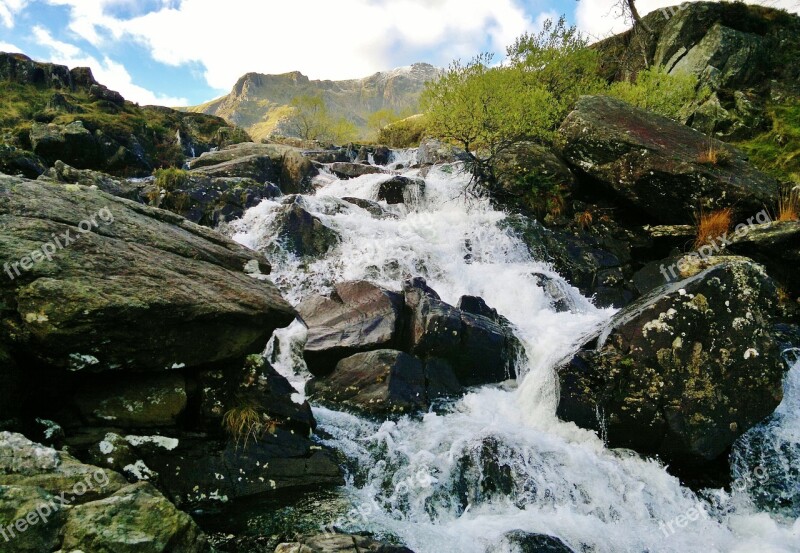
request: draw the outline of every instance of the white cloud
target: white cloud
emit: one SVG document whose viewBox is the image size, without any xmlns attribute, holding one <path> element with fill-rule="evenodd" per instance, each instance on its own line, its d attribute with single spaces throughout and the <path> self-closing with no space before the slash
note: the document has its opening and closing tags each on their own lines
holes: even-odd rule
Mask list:
<svg viewBox="0 0 800 553">
<path fill-rule="evenodd" d="M 204 64 L 207 83 L 216 89 L 228 89 L 245 72 L 277 73 L 300 70 L 311 77 L 337 79 L 359 77 L 390 67 L 397 52 L 434 52 L 434 58 L 443 64 L 455 57 L 471 57 L 487 46 L 501 51 L 523 32 L 535 26 L 517 0 L 379 0 L 296 0 L 289 2 L 226 0 L 224 5 L 206 0 L 184 0 L 175 8 L 172 2 L 163 1 L 161 10 L 127 20 L 115 19 L 105 14 L 103 8 L 124 0 L 47 0 L 52 3 L 72 6 L 70 29 L 99 45 L 106 33 L 116 37 L 126 33 L 147 47 L 155 60 L 174 66 L 195 62 Z"/>
<path fill-rule="evenodd" d="M 106 56 L 101 61 L 85 53 L 77 46 L 55 39 L 47 29 L 37 25 L 33 30 L 34 38 L 38 44 L 45 47 L 49 50 L 48 61 L 73 67 L 86 66 L 90 67 L 97 81 L 122 94 L 126 99 L 143 104 L 152 104 L 174 106 L 184 106 L 189 104 L 188 99 L 171 97 L 157 94 L 133 83 L 132 77 L 123 65 L 114 61 Z"/>
<path fill-rule="evenodd" d="M 576 13 L 577 24 L 583 31 L 588 33 L 595 38 L 603 38 L 625 30 L 631 26 L 624 19 L 617 6 L 619 0 L 580 0 Z M 657 9 L 674 6 L 681 3 L 680 0 L 638 0 L 636 4 L 641 15 L 649 13 Z M 800 9 L 800 3 L 796 0 L 750 0 L 745 3 L 754 4 L 759 4 L 772 7 L 781 8 L 797 13 Z"/>
<path fill-rule="evenodd" d="M 15 45 L 10 43 L 0 41 L 0 52 L 13 53 L 24 53 L 23 49 L 22 49 Z"/>
<path fill-rule="evenodd" d="M 4 26 L 10 29 L 14 27 L 14 21 L 15 15 L 23 9 L 29 1 L 27 0 L 0 0 L 0 20 Z"/>
</svg>

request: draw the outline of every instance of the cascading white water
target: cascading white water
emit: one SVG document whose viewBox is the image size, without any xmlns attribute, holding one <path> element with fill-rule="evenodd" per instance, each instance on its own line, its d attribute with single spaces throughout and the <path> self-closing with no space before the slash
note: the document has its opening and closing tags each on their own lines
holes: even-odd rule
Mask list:
<svg viewBox="0 0 800 553">
<path fill-rule="evenodd" d="M 720 508 L 719 499 L 707 501 L 682 486 L 657 463 L 623 452 L 609 451 L 594 434 L 556 419 L 557 385 L 553 365 L 580 345 L 581 338 L 607 321 L 613 312 L 596 308 L 543 262 L 532 259 L 525 247 L 504 224 L 507 217 L 484 201 L 466 200 L 461 194 L 468 178 L 450 165 L 432 170 L 426 177 L 425 194 L 412 206 L 384 206 L 392 216 L 379 219 L 340 198 L 374 199 L 386 175 L 370 175 L 344 182 L 325 172 L 316 179 L 317 194 L 303 199 L 305 208 L 341 234 L 343 241 L 319 261 L 307 262 L 288 255 L 273 257 L 273 279 L 294 304 L 311 294 L 328 292 L 334 282 L 364 278 L 398 291 L 404 278 L 422 275 L 447 303 L 455 304 L 461 295 L 478 295 L 512 322 L 525 348 L 525 368 L 518 376 L 519 385 L 485 386 L 434 413 L 382 424 L 323 408 L 313 409 L 329 445 L 342 451 L 349 460 L 348 491 L 357 510 L 344 520 L 319 522 L 397 537 L 418 553 L 507 551 L 500 538 L 506 531 L 519 530 L 559 536 L 577 551 L 608 552 L 800 552 L 800 521 L 780 519 L 758 511 L 744 491 L 734 497 L 736 509 Z M 267 249 L 275 239 L 271 224 L 281 203 L 266 200 L 232 225 L 236 240 L 254 249 Z M 304 327 L 298 323 L 278 333 L 271 344 L 274 365 L 300 388 L 306 376 L 299 369 Z M 546 275 L 567 293 L 570 312 L 557 312 L 537 275 Z M 392 167 L 414 163 L 414 152 L 396 153 Z M 680 526 L 676 523 L 695 513 L 703 515 Z"/>
</svg>

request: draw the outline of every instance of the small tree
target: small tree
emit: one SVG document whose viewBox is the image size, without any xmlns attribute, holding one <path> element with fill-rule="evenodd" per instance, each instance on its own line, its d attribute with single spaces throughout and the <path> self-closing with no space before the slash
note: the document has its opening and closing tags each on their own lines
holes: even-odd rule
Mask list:
<svg viewBox="0 0 800 553">
<path fill-rule="evenodd" d="M 342 143 L 355 140 L 358 135 L 358 130 L 355 124 L 343 117 L 335 118 L 331 116 L 323 98 L 319 95 L 301 95 L 292 99 L 290 105 L 293 109 L 293 113 L 287 121 L 287 128 L 291 134 L 305 140 L 329 141 L 337 143 Z"/>
<path fill-rule="evenodd" d="M 555 111 L 555 118 L 560 122 L 574 106 L 578 98 L 582 95 L 598 93 L 606 88 L 606 84 L 599 74 L 599 55 L 597 51 L 588 48 L 588 39 L 573 26 L 568 26 L 563 15 L 556 23 L 551 20 L 545 21 L 540 32 L 533 35 L 527 33 L 518 38 L 506 51 L 512 67 L 519 69 L 529 88 L 540 87 L 550 93 L 556 103 L 548 108 Z"/>
<path fill-rule="evenodd" d="M 295 110 L 287 124 L 288 129 L 296 136 L 305 140 L 319 140 L 328 131 L 329 117 L 328 110 L 323 98 L 318 95 L 302 95 L 293 98 L 289 104 Z"/>
<path fill-rule="evenodd" d="M 547 21 L 541 33 L 523 35 L 508 50 L 509 64 L 492 68 L 490 55 L 485 54 L 465 65 L 455 61 L 440 79 L 427 84 L 422 97 L 422 105 L 428 115 L 430 135 L 458 144 L 466 150 L 471 161 L 474 184 L 481 184 L 493 192 L 498 192 L 497 160 L 513 146 L 522 142 L 550 143 L 558 125 L 572 108 L 579 95 L 596 93 L 605 89 L 606 83 L 599 77 L 597 53 L 586 48 L 587 40 L 573 27 L 568 27 L 563 17 L 557 22 Z"/>
<path fill-rule="evenodd" d="M 463 147 L 470 159 L 473 176 L 473 184 L 483 184 L 491 190 L 497 181 L 494 171 L 497 158 L 512 145 L 527 140 L 547 140 L 554 125 L 554 113 L 547 107 L 553 105 L 555 99 L 541 87 L 532 88 L 527 86 L 526 81 L 518 68 L 504 67 L 490 67 L 491 55 L 484 54 L 465 65 L 455 61 L 439 80 L 428 83 L 421 100 L 427 116 L 430 132 L 439 138 L 456 143 Z"/>
</svg>

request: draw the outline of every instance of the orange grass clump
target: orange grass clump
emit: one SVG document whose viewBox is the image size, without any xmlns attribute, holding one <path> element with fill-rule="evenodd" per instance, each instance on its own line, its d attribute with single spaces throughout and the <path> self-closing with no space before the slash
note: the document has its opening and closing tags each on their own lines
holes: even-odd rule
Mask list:
<svg viewBox="0 0 800 553">
<path fill-rule="evenodd" d="M 704 246 L 715 244 L 717 240 L 724 236 L 731 229 L 733 213 L 731 208 L 727 208 L 707 213 L 701 212 L 696 224 L 697 232 L 694 249 L 699 249 Z"/>
<path fill-rule="evenodd" d="M 797 187 L 782 190 L 779 197 L 778 204 L 778 208 L 777 221 L 783 222 L 788 221 L 796 221 L 800 220 L 800 189 Z"/>
</svg>

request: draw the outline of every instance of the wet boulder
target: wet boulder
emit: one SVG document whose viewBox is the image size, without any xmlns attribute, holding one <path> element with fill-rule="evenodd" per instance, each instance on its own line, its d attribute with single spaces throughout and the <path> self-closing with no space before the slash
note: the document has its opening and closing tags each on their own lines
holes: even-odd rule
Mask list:
<svg viewBox="0 0 800 553">
<path fill-rule="evenodd" d="M 585 295 L 593 297 L 595 305 L 602 307 L 612 306 L 620 308 L 628 304 L 635 296 L 628 283 L 633 273 L 636 262 L 633 255 L 635 249 L 650 250 L 650 241 L 647 237 L 636 234 L 607 218 L 600 218 L 588 228 L 547 228 L 532 218 L 520 215 L 508 217 L 506 224 L 526 245 L 534 258 L 546 260 L 552 264 L 556 272 Z M 537 276 L 559 310 L 570 310 L 569 302 L 565 302 L 565 293 L 554 288 L 552 280 L 544 275 Z"/>
<path fill-rule="evenodd" d="M 275 549 L 275 553 L 415 553 L 404 546 L 393 545 L 377 541 L 365 536 L 355 535 L 326 533 L 302 538 L 298 541 L 282 543 Z"/>
<path fill-rule="evenodd" d="M 385 210 L 380 204 L 371 200 L 349 197 L 344 197 L 342 200 L 357 206 L 369 212 L 374 217 L 380 219 L 391 217 L 397 217 L 394 215 Z"/>
<path fill-rule="evenodd" d="M 496 549 L 492 549 L 490 553 L 509 550 L 510 549 L 519 553 L 575 553 L 573 549 L 566 544 L 559 538 L 542 534 L 535 534 L 519 530 L 515 530 L 505 534 L 501 541 L 501 546 Z"/>
<path fill-rule="evenodd" d="M 327 226 L 316 216 L 307 211 L 300 196 L 294 196 L 286 199 L 274 221 L 278 243 L 286 251 L 290 252 L 299 257 L 318 257 L 324 255 L 341 241 L 339 234 L 333 229 Z"/>
<path fill-rule="evenodd" d="M 397 176 L 378 185 L 377 198 L 378 201 L 384 201 L 391 205 L 393 204 L 414 203 L 416 199 L 422 196 L 425 190 L 425 181 L 422 179 Z"/>
<path fill-rule="evenodd" d="M 400 318 L 402 314 L 402 296 L 365 281 L 339 283 L 330 297 L 321 296 L 309 298 L 298 306 L 298 313 L 308 329 L 308 337 L 304 352 L 304 356 L 309 369 L 315 376 L 323 376 L 332 372 L 339 361 L 354 354 L 375 349 L 389 348 L 397 344 Z"/>
<path fill-rule="evenodd" d="M 342 162 L 337 162 L 329 165 L 329 169 L 333 174 L 342 179 L 351 179 L 371 174 L 384 174 L 388 171 L 376 166 L 363 164 Z"/>
<path fill-rule="evenodd" d="M 461 392 L 461 387 L 450 366 L 436 359 L 425 363 L 413 356 L 397 350 L 376 350 L 354 355 L 339 362 L 332 374 L 326 377 L 312 379 L 307 383 L 306 392 L 313 401 L 372 415 L 388 415 L 407 414 L 427 410 L 435 398 L 455 396 Z"/>
<path fill-rule="evenodd" d="M 376 165 L 384 166 L 390 164 L 392 157 L 392 151 L 388 147 L 384 146 L 379 146 L 374 149 L 372 154 L 373 156 L 373 160 Z"/>
<path fill-rule="evenodd" d="M 409 352 L 424 359 L 435 357 L 446 361 L 453 369 L 460 383 L 467 386 L 501 382 L 514 377 L 520 344 L 505 321 L 463 311 L 446 303 L 420 279 L 415 279 L 405 284 L 405 301 L 406 307 L 405 338 Z M 490 313 L 487 308 L 480 306 L 484 313 Z M 474 303 L 467 300 L 466 304 Z"/>
<path fill-rule="evenodd" d="M 760 266 L 744 258 L 717 257 L 706 263 L 695 259 L 679 264 L 682 280 L 655 290 L 618 313 L 607 327 L 558 372 L 560 383 L 559 416 L 583 427 L 605 432 L 610 447 L 626 447 L 647 455 L 658 454 L 678 468 L 706 466 L 725 454 L 735 439 L 773 412 L 781 400 L 783 378 L 787 369 L 773 332 L 778 299 L 776 286 Z"/>
<path fill-rule="evenodd" d="M 308 328 L 308 338 L 303 355 L 311 373 L 320 378 L 332 374 L 340 361 L 357 353 L 387 349 L 402 351 L 432 364 L 431 374 L 442 374 L 443 381 L 437 376 L 435 388 L 444 391 L 428 393 L 432 399 L 440 395 L 450 395 L 453 388 L 499 382 L 514 377 L 520 345 L 507 321 L 478 298 L 464 298 L 464 306 L 476 313 L 460 309 L 446 303 L 420 278 L 405 282 L 403 294 L 388 291 L 366 281 L 340 283 L 329 297 L 321 296 L 309 298 L 298 306 L 298 312 Z M 458 382 L 458 386 L 445 385 L 444 381 Z"/>
<path fill-rule="evenodd" d="M 594 192 L 609 196 L 632 217 L 665 224 L 690 224 L 699 208 L 708 211 L 729 207 L 735 210 L 734 220 L 743 220 L 761 211 L 764 205 L 773 205 L 778 197 L 778 183 L 749 164 L 743 154 L 728 145 L 674 121 L 605 96 L 589 96 L 579 99 L 575 109 L 561 125 L 560 134 L 565 138 L 560 155 L 594 187 Z"/>
</svg>

